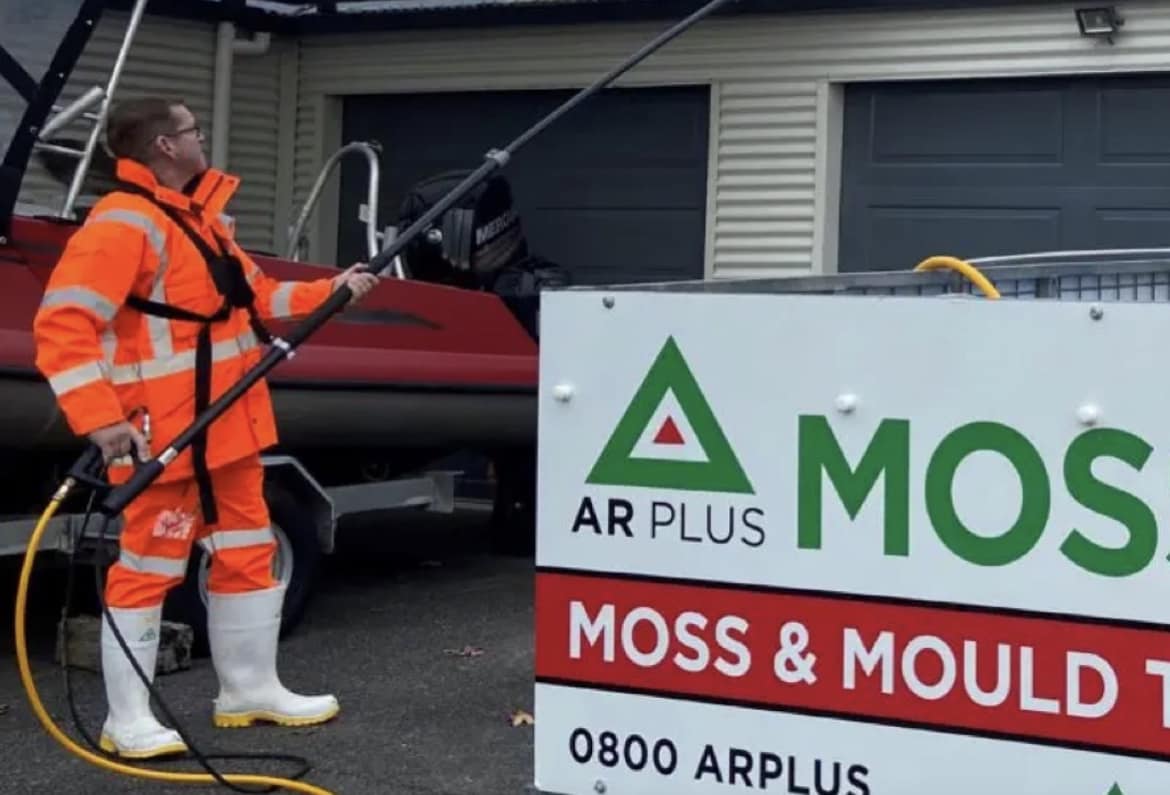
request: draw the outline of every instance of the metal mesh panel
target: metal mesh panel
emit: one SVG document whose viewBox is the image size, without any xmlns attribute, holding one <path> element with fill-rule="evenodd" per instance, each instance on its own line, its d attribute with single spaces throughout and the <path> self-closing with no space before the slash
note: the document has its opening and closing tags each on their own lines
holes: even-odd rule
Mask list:
<svg viewBox="0 0 1170 795">
<path fill-rule="evenodd" d="M 1048 279 L 1017 280 L 996 286 L 1003 292 L 1010 287 L 1012 297 L 1049 297 L 1061 300 L 1077 300 L 1145 302 L 1164 301 L 1170 300 L 1170 273 L 1163 271 L 1151 271 L 1146 273 L 1107 273 L 1088 275 L 1072 275 L 1055 277 Z"/>
<path fill-rule="evenodd" d="M 1104 254 L 1098 259 L 1026 264 L 996 264 L 977 267 L 994 285 L 1002 299 L 1119 302 L 1170 302 L 1170 251 L 1165 256 L 1145 259 L 1118 259 Z M 974 299 L 983 298 L 983 294 L 969 279 L 950 271 L 916 272 L 909 270 L 845 274 L 830 276 L 804 276 L 763 279 L 723 280 L 605 286 L 607 290 L 765 294 L 805 294 L 930 297 L 949 296 L 968 296 Z"/>
<path fill-rule="evenodd" d="M 998 273 L 993 269 L 986 269 L 982 272 L 990 278 L 1003 299 L 1048 299 L 1080 301 L 1123 302 L 1155 302 L 1170 301 L 1170 265 L 1162 270 L 1152 270 L 1145 272 L 1052 274 L 1035 273 L 1019 274 L 1009 272 Z M 933 281 L 929 284 L 913 285 L 848 284 L 847 277 L 842 277 L 842 287 L 818 291 L 871 295 L 912 295 L 916 296 L 967 295 L 982 297 L 982 292 L 970 281 L 960 277 L 950 277 L 943 282 Z"/>
</svg>

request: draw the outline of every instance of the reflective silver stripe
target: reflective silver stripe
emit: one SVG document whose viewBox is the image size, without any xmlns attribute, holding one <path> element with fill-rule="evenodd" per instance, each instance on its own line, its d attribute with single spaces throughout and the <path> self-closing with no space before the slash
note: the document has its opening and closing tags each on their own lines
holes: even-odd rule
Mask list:
<svg viewBox="0 0 1170 795">
<path fill-rule="evenodd" d="M 125 384 L 172 375 L 195 369 L 196 351 L 188 350 L 163 358 L 151 358 L 138 363 L 113 366 L 111 376 L 114 384 Z M 212 344 L 212 363 L 226 361 L 257 347 L 259 343 L 253 331 L 248 328 L 235 338 L 219 341 Z"/>
<path fill-rule="evenodd" d="M 110 300 L 93 289 L 80 286 L 73 286 L 46 291 L 39 306 L 43 309 L 65 305 L 78 305 L 90 310 L 106 323 L 111 321 L 117 310 L 117 306 Z"/>
<path fill-rule="evenodd" d="M 174 348 L 171 333 L 170 319 L 148 314 L 145 317 L 154 357 L 161 358 L 174 355 Z M 150 300 L 160 303 L 166 303 L 166 295 L 162 277 L 164 268 L 161 264 L 159 271 L 156 275 L 150 296 Z"/>
<path fill-rule="evenodd" d="M 146 235 L 150 244 L 160 261 L 165 259 L 166 233 L 158 227 L 148 215 L 134 210 L 124 209 L 110 209 L 91 216 L 87 220 L 86 225 L 108 221 L 127 224 L 143 231 Z"/>
<path fill-rule="evenodd" d="M 168 266 L 165 231 L 158 227 L 148 215 L 134 210 L 124 209 L 112 209 L 97 214 L 87 219 L 87 224 L 109 221 L 123 223 L 136 227 L 144 232 L 159 262 L 153 281 L 150 299 L 157 302 L 166 303 L 164 276 Z M 170 321 L 165 318 L 147 315 L 146 320 L 154 356 L 161 357 L 172 355 L 174 350 L 170 330 Z"/>
<path fill-rule="evenodd" d="M 92 361 L 76 366 L 50 377 L 48 381 L 55 395 L 59 397 L 69 392 L 101 381 L 107 377 L 105 364 L 98 361 Z"/>
<path fill-rule="evenodd" d="M 210 534 L 201 541 L 206 549 L 212 552 L 267 544 L 275 541 L 275 537 L 270 527 L 256 529 L 240 530 L 221 530 Z"/>
<path fill-rule="evenodd" d="M 272 293 L 270 310 L 271 314 L 274 318 L 286 318 L 291 317 L 292 313 L 291 308 L 292 294 L 297 285 L 297 282 L 287 281 L 281 283 Z"/>
<path fill-rule="evenodd" d="M 153 574 L 169 577 L 181 578 L 185 575 L 187 568 L 187 560 L 138 555 L 123 549 L 119 557 L 119 563 L 126 568 L 137 572 Z"/>
<path fill-rule="evenodd" d="M 113 327 L 108 325 L 101 335 L 101 344 L 107 365 L 111 368 L 113 367 L 118 345 L 118 340 Z"/>
</svg>

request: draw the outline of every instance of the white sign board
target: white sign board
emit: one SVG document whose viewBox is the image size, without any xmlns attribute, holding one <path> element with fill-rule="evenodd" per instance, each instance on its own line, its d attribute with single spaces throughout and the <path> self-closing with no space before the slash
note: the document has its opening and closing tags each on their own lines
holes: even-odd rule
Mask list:
<svg viewBox="0 0 1170 795">
<path fill-rule="evenodd" d="M 657 293 L 569 291 L 544 295 L 541 353 L 536 610 L 536 787 L 546 793 L 788 793 L 802 795 L 1163 795 L 1170 790 L 1170 539 L 1159 531 L 1170 516 L 1170 306 L 1069 303 L 1006 300 Z"/>
</svg>

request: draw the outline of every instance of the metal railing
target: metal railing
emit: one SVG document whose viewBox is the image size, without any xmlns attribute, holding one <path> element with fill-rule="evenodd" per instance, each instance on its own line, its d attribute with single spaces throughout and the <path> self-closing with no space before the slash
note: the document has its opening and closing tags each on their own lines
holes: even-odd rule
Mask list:
<svg viewBox="0 0 1170 795">
<path fill-rule="evenodd" d="M 294 224 L 290 227 L 286 258 L 299 262 L 304 228 L 316 206 L 326 183 L 333 171 L 345 156 L 355 153 L 364 154 L 368 164 L 367 194 L 365 212 L 367 255 L 372 260 L 382 248 L 392 242 L 394 233 L 393 227 L 381 233 L 378 228 L 378 200 L 380 184 L 380 170 L 379 155 L 382 147 L 377 141 L 355 141 L 340 147 L 323 165 Z M 396 257 L 391 265 L 397 278 L 404 278 L 404 269 L 400 258 Z"/>
</svg>

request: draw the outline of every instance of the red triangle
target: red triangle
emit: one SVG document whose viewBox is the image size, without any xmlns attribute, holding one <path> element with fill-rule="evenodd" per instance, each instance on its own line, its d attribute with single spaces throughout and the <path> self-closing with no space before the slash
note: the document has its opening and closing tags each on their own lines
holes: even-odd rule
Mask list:
<svg viewBox="0 0 1170 795">
<path fill-rule="evenodd" d="M 668 417 L 663 424 L 654 439 L 654 443 L 658 444 L 681 445 L 685 444 L 684 438 L 672 418 Z"/>
</svg>

